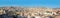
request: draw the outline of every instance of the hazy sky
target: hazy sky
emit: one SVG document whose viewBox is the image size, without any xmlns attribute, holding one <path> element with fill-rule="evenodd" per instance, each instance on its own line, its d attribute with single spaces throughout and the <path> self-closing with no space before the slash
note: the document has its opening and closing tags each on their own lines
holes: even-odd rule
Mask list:
<svg viewBox="0 0 60 18">
<path fill-rule="evenodd" d="M 8 6 L 16 5 L 17 6 L 18 5 L 28 7 L 49 7 L 53 8 L 56 7 L 60 7 L 60 0 L 0 0 L 0 6 L 5 5 L 10 5 Z"/>
</svg>

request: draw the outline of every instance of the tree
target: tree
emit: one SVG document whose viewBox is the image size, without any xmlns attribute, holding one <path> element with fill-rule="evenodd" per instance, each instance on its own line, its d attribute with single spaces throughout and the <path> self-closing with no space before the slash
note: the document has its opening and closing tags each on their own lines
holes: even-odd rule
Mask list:
<svg viewBox="0 0 60 18">
<path fill-rule="evenodd" d="M 8 15 L 16 15 L 16 12 L 12 11 L 10 11 L 9 10 Z"/>
</svg>

